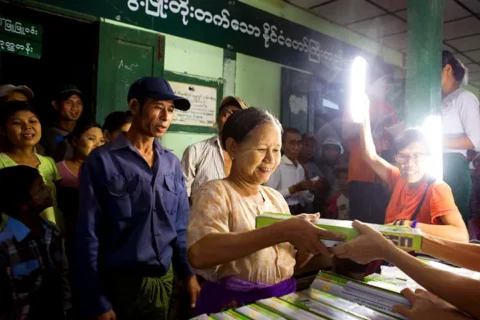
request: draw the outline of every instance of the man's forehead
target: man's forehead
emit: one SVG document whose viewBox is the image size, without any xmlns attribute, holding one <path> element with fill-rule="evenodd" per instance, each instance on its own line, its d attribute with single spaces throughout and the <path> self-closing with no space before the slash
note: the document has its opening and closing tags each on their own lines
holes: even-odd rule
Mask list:
<svg viewBox="0 0 480 320">
<path fill-rule="evenodd" d="M 163 100 L 149 99 L 150 101 L 150 103 L 155 104 L 159 104 L 165 106 L 170 106 L 174 107 L 174 101 L 172 100 Z"/>
</svg>

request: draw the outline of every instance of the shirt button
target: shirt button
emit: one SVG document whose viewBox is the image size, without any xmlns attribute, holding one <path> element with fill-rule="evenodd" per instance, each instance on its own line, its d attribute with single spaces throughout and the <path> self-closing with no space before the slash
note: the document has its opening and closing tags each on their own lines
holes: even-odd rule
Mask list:
<svg viewBox="0 0 480 320">
<path fill-rule="evenodd" d="M 154 235 L 157 237 L 159 236 L 159 233 L 157 232 L 156 231 Z"/>
<path fill-rule="evenodd" d="M 156 212 L 156 207 L 155 208 L 154 206 L 153 211 Z"/>
</svg>

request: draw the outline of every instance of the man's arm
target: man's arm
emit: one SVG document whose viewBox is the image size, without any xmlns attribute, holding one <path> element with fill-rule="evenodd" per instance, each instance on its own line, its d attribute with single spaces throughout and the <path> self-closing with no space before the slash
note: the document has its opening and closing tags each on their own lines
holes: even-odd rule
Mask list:
<svg viewBox="0 0 480 320">
<path fill-rule="evenodd" d="M 281 175 L 281 170 L 279 166 L 270 177 L 266 185 L 280 192 L 281 195 L 286 199 L 295 193 L 310 189 L 313 184 L 310 180 L 304 180 L 296 184 L 294 184 L 284 189 L 280 189 Z"/>
<path fill-rule="evenodd" d="M 184 176 L 186 187 L 188 197 L 192 196 L 191 195 L 191 188 L 196 176 L 196 150 L 194 145 L 188 147 L 184 152 L 181 162 L 182 169 Z"/>
<path fill-rule="evenodd" d="M 80 199 L 75 246 L 75 266 L 73 271 L 74 290 L 78 293 L 81 306 L 79 309 L 85 316 L 90 317 L 98 316 L 112 310 L 112 306 L 106 295 L 104 287 L 99 274 L 99 250 L 100 244 L 99 237 L 100 229 L 102 226 L 102 212 L 96 196 L 101 196 L 100 191 L 95 187 L 100 178 L 96 173 L 95 166 L 95 155 L 91 156 L 81 167 L 79 180 L 80 184 Z"/>
<path fill-rule="evenodd" d="M 393 166 L 383 159 L 377 154 L 375 144 L 372 135 L 371 131 L 370 120 L 367 116 L 365 122 L 360 127 L 360 142 L 362 153 L 363 160 L 368 164 L 371 168 L 382 180 L 387 181 L 387 174 L 389 169 L 393 168 Z"/>
<path fill-rule="evenodd" d="M 461 95 L 459 110 L 459 114 L 465 134 L 459 137 L 444 136 L 444 147 L 451 149 L 469 149 L 480 150 L 480 112 L 478 99 L 472 93 L 466 93 Z"/>
<path fill-rule="evenodd" d="M 451 241 L 424 234 L 423 237 L 422 248 L 422 252 L 441 260 L 445 261 L 454 265 L 479 272 L 480 272 L 480 263 L 478 262 L 480 258 L 480 245 L 476 244 L 464 243 Z"/>
<path fill-rule="evenodd" d="M 419 223 L 417 224 L 417 228 L 421 230 L 423 233 L 431 235 L 431 236 L 440 237 L 447 240 L 463 242 L 468 242 L 469 238 L 468 232 L 459 212 L 455 212 L 439 217 L 444 225 L 438 225 Z"/>
<path fill-rule="evenodd" d="M 177 236 L 176 240 L 173 244 L 173 264 L 179 277 L 183 279 L 194 275 L 193 271 L 192 271 L 188 262 L 187 253 L 187 227 L 190 214 L 190 207 L 187 195 L 186 188 L 182 188 L 182 190 L 179 195 L 179 202 L 177 210 L 175 225 Z"/>
</svg>

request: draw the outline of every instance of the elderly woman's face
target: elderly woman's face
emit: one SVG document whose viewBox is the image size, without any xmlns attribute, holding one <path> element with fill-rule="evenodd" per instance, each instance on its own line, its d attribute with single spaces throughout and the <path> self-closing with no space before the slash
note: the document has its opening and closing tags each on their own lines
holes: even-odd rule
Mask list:
<svg viewBox="0 0 480 320">
<path fill-rule="evenodd" d="M 266 123 L 258 126 L 250 132 L 249 136 L 241 143 L 236 145 L 234 149 L 231 153 L 234 159 L 233 167 L 239 173 L 240 177 L 248 183 L 257 184 L 262 184 L 268 181 L 271 175 L 280 163 L 281 153 L 281 136 L 280 129 L 272 123 Z"/>
<path fill-rule="evenodd" d="M 424 144 L 417 142 L 413 142 L 405 148 L 401 150 L 395 157 L 397 164 L 403 178 L 406 182 L 411 184 L 419 182 L 425 175 L 427 171 L 427 166 L 426 162 L 427 154 Z"/>
</svg>

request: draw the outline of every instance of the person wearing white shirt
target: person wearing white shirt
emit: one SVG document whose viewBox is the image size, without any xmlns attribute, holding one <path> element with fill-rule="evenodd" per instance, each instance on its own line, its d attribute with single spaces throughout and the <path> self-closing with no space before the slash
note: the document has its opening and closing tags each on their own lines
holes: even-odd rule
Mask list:
<svg viewBox="0 0 480 320">
<path fill-rule="evenodd" d="M 466 224 L 468 225 L 469 215 L 469 204 L 471 192 L 471 179 L 469 173 L 468 163 L 466 159 L 467 150 L 472 149 L 480 151 L 480 112 L 479 101 L 474 94 L 459 87 L 465 75 L 465 70 L 460 61 L 455 58 L 452 53 L 443 50 L 442 55 L 442 122 L 444 155 L 443 159 L 444 169 L 444 181 L 451 187 L 454 197 L 455 202 Z"/>
<path fill-rule="evenodd" d="M 313 201 L 314 196 L 310 192 L 315 185 L 310 179 L 306 179 L 305 170 L 298 160 L 299 155 L 302 148 L 302 136 L 298 130 L 291 128 L 285 128 L 282 137 L 282 148 L 284 155 L 282 156 L 280 164 L 270 178 L 266 185 L 279 191 L 286 200 L 292 214 L 299 214 L 305 212 L 305 207 L 309 206 Z"/>
<path fill-rule="evenodd" d="M 224 98 L 220 104 L 217 120 L 219 134 L 211 138 L 199 142 L 188 147 L 184 152 L 181 163 L 185 178 L 185 182 L 187 186 L 187 193 L 190 198 L 204 183 L 212 180 L 223 179 L 229 175 L 231 166 L 231 160 L 226 152 L 222 148 L 220 144 L 222 130 L 224 125 L 228 119 L 235 111 L 248 108 L 248 105 L 238 97 L 229 96 Z"/>
</svg>

